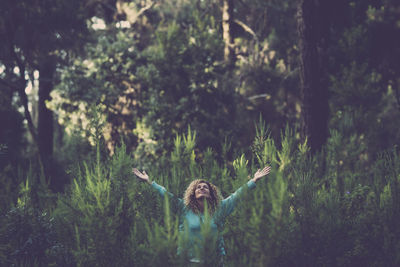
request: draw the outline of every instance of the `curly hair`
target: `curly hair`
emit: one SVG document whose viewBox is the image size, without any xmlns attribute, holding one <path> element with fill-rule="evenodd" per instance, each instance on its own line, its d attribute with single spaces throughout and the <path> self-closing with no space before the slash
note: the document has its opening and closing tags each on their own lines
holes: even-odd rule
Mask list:
<svg viewBox="0 0 400 267">
<path fill-rule="evenodd" d="M 197 179 L 193 181 L 192 181 L 187 188 L 184 194 L 184 203 L 186 207 L 190 208 L 193 212 L 198 214 L 201 213 L 197 200 L 195 196 L 195 192 L 197 185 L 201 183 L 205 183 L 208 185 L 210 193 L 210 198 L 207 198 L 207 203 L 210 214 L 213 214 L 216 210 L 222 199 L 222 195 L 218 187 L 211 183 L 207 181 L 201 179 Z"/>
</svg>

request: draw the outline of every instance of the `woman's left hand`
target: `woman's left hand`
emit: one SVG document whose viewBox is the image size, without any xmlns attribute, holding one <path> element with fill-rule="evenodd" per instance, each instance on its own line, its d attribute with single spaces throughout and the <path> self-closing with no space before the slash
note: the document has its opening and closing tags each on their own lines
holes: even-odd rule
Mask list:
<svg viewBox="0 0 400 267">
<path fill-rule="evenodd" d="M 256 173 L 255 172 L 253 179 L 252 177 L 252 181 L 256 182 L 256 181 L 265 176 L 269 174 L 271 169 L 271 167 L 269 166 L 264 167 L 261 171 L 261 169 L 258 169 Z"/>
</svg>

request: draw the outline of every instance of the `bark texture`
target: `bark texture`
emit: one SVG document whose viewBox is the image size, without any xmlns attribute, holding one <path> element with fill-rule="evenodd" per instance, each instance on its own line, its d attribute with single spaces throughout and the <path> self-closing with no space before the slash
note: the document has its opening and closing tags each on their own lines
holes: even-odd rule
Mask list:
<svg viewBox="0 0 400 267">
<path fill-rule="evenodd" d="M 45 160 L 51 157 L 53 153 L 53 112 L 46 107 L 46 103 L 50 98 L 50 94 L 53 88 L 53 77 L 55 69 L 54 62 L 50 59 L 43 61 L 40 67 L 39 72 L 40 76 L 39 81 L 39 89 L 38 112 L 38 137 L 39 149 L 43 159 Z"/>
<path fill-rule="evenodd" d="M 224 57 L 225 61 L 229 65 L 233 67 L 235 63 L 236 59 L 234 43 L 234 35 L 233 31 L 234 17 L 234 0 L 224 0 L 223 3 L 222 19 L 223 37 L 225 45 L 224 53 Z"/>
<path fill-rule="evenodd" d="M 316 152 L 325 144 L 328 134 L 327 126 L 329 113 L 328 98 L 328 90 L 324 72 L 325 66 L 324 53 L 326 42 L 326 31 L 324 18 L 321 6 L 319 2 L 314 0 L 298 0 L 298 9 L 297 20 L 299 40 L 300 60 L 299 59 L 300 73 L 300 84 L 302 100 L 302 130 L 303 138 L 307 138 L 312 152 Z"/>
</svg>

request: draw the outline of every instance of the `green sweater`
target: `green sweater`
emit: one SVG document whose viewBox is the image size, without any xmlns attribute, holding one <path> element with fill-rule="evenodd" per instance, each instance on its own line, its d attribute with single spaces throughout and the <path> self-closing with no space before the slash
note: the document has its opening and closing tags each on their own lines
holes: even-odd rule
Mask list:
<svg viewBox="0 0 400 267">
<path fill-rule="evenodd" d="M 151 185 L 163 198 L 166 193 L 177 202 L 178 211 L 180 215 L 180 223 L 179 230 L 187 236 L 188 240 L 188 250 L 190 257 L 195 258 L 195 246 L 202 240 L 201 227 L 204 220 L 204 214 L 196 214 L 189 208 L 185 206 L 183 200 L 179 198 L 177 198 L 163 187 L 153 181 Z M 245 189 L 245 187 L 252 189 L 257 185 L 251 180 L 237 190 L 237 191 L 221 201 L 217 209 L 210 220 L 210 226 L 213 236 L 216 236 L 217 245 L 216 245 L 218 252 L 221 256 L 225 255 L 224 242 L 221 232 L 222 233 L 226 217 L 233 212 L 237 202 Z M 180 249 L 178 251 L 179 254 Z"/>
</svg>

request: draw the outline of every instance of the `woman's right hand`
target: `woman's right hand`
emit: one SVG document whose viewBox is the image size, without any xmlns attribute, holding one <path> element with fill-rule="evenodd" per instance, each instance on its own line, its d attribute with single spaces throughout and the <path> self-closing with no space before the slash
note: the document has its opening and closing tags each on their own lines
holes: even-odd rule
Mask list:
<svg viewBox="0 0 400 267">
<path fill-rule="evenodd" d="M 144 170 L 142 174 L 137 168 L 133 168 L 132 171 L 137 177 L 143 181 L 148 182 L 146 183 L 150 183 L 150 181 L 149 177 L 145 171 Z"/>
</svg>

